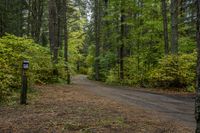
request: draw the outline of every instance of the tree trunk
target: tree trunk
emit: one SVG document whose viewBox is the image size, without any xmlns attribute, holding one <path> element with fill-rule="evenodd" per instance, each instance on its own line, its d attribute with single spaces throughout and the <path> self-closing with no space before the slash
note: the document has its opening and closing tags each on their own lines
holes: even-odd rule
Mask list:
<svg viewBox="0 0 200 133">
<path fill-rule="evenodd" d="M 63 0 L 64 10 L 64 56 L 66 65 L 67 77 L 67 83 L 70 84 L 70 75 L 69 68 L 68 64 L 69 66 L 68 59 L 68 28 L 67 23 L 68 25 L 67 20 L 67 14 L 66 16 L 67 12 L 67 5 L 65 4 L 67 4 L 66 0 Z"/>
<path fill-rule="evenodd" d="M 19 27 L 19 31 L 18 35 L 21 36 L 23 36 L 24 30 L 23 32 L 24 20 L 24 16 L 23 12 L 24 8 L 24 3 L 22 0 L 20 3 L 20 11 L 19 16 L 20 14 Z"/>
<path fill-rule="evenodd" d="M 35 41 L 39 43 L 40 39 L 41 31 L 42 24 L 42 20 L 44 9 L 44 1 L 38 0 L 32 0 L 31 6 L 30 4 L 29 7 L 30 5 L 31 15 L 32 15 L 31 18 L 31 34 Z"/>
<path fill-rule="evenodd" d="M 106 53 L 110 46 L 109 41 L 108 37 L 109 39 L 109 33 L 108 29 L 109 25 L 109 21 L 108 20 L 104 20 L 103 26 L 106 27 L 107 27 L 105 31 L 104 32 L 104 38 L 103 45 L 103 49 L 105 52 Z M 108 0 L 104 0 L 104 16 L 105 18 L 108 14 Z"/>
<path fill-rule="evenodd" d="M 95 42 L 96 46 L 95 53 L 95 62 L 94 66 L 95 74 L 95 80 L 99 81 L 98 80 L 100 79 L 99 74 L 99 63 L 100 47 L 100 14 L 99 10 L 100 12 L 99 7 L 100 9 L 99 4 L 99 0 L 95 0 L 95 10 L 94 8 L 95 12 Z"/>
<path fill-rule="evenodd" d="M 123 62 L 124 58 L 124 46 L 125 32 L 125 27 L 124 20 L 125 22 L 124 7 L 124 0 L 122 0 L 121 3 L 121 39 L 120 54 L 120 58 L 119 56 L 120 60 L 119 58 L 120 62 L 119 60 L 120 65 L 119 63 L 120 67 L 120 80 L 123 80 L 124 78 L 124 60 Z"/>
<path fill-rule="evenodd" d="M 171 0 L 171 50 L 172 54 L 178 54 L 178 0 Z"/>
<path fill-rule="evenodd" d="M 3 34 L 3 13 L 0 13 L 0 38 Z"/>
<path fill-rule="evenodd" d="M 197 66 L 197 73 L 196 88 L 196 94 L 197 92 L 195 103 L 195 116 L 197 125 L 196 129 L 196 133 L 200 133 L 200 0 L 197 0 L 197 51 L 198 55 Z"/>
<path fill-rule="evenodd" d="M 58 20 L 57 16 L 58 17 L 56 4 L 55 0 L 49 0 L 49 32 L 50 46 L 53 57 L 52 60 L 53 64 L 57 64 L 58 62 L 58 43 L 57 45 L 58 41 L 58 32 L 57 34 L 58 30 Z"/>
<path fill-rule="evenodd" d="M 168 33 L 168 26 L 167 11 L 167 5 L 166 0 L 162 0 L 162 8 L 163 22 L 164 37 L 164 44 L 165 48 L 164 46 L 165 50 L 165 55 L 168 55 L 169 53 L 169 48 Z"/>
<path fill-rule="evenodd" d="M 30 35 L 31 23 L 31 9 L 30 11 L 31 0 L 28 0 L 28 3 L 27 4 L 29 8 L 27 9 L 29 9 L 28 12 L 27 25 L 27 35 L 29 36 Z"/>
<path fill-rule="evenodd" d="M 62 35 L 63 31 L 62 33 L 63 30 L 62 29 L 64 28 L 63 25 L 64 11 L 63 10 L 64 6 L 62 0 L 56 0 L 57 9 L 58 17 L 58 30 L 57 28 L 58 32 L 57 30 L 58 35 L 58 39 L 57 42 L 58 40 L 57 44 L 58 42 L 58 47 L 61 48 L 62 48 Z"/>
</svg>

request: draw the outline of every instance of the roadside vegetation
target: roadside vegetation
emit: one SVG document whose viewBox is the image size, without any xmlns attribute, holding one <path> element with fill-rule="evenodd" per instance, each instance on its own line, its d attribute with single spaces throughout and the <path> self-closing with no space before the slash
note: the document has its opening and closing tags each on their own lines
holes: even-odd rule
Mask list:
<svg viewBox="0 0 200 133">
<path fill-rule="evenodd" d="M 59 74 L 56 78 L 52 73 L 53 67 L 51 61 L 51 57 L 49 49 L 41 46 L 40 45 L 35 43 L 33 40 L 20 37 L 18 37 L 11 35 L 7 35 L 1 38 L 0 39 L 0 92 L 0 101 L 2 102 L 8 100 L 9 100 L 10 96 L 16 92 L 20 92 L 18 91 L 21 90 L 21 81 L 22 65 L 22 61 L 26 59 L 30 61 L 30 67 L 27 74 L 28 76 L 29 82 L 29 86 L 34 84 L 36 83 L 43 84 L 55 82 L 59 80 L 59 79 L 63 79 L 64 80 L 66 76 L 66 72 L 64 68 L 64 62 L 61 56 L 59 59 L 60 60 L 59 64 L 55 67 L 59 68 Z"/>
</svg>

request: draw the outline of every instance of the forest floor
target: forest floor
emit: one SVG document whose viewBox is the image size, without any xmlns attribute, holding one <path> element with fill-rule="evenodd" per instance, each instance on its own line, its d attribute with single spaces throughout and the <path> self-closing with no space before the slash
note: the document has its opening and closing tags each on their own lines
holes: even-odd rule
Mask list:
<svg viewBox="0 0 200 133">
<path fill-rule="evenodd" d="M 150 92 L 118 88 L 109 86 L 97 82 L 89 81 L 85 76 L 81 75 L 74 78 L 72 85 L 50 85 L 36 86 L 37 95 L 29 100 L 29 104 L 25 106 L 16 105 L 4 106 L 0 106 L 0 133 L 44 133 L 49 132 L 54 133 L 77 132 L 90 133 L 92 132 L 113 133 L 117 132 L 122 133 L 189 133 L 194 132 L 194 122 L 192 118 L 193 105 L 191 96 L 178 96 L 162 94 L 156 94 Z"/>
</svg>

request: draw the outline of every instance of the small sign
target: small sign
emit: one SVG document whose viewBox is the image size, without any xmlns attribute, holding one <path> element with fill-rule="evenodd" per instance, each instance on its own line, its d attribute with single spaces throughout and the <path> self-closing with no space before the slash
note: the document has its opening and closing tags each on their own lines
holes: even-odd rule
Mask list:
<svg viewBox="0 0 200 133">
<path fill-rule="evenodd" d="M 23 69 L 25 69 L 25 70 L 29 68 L 29 61 L 24 60 L 23 63 Z"/>
</svg>

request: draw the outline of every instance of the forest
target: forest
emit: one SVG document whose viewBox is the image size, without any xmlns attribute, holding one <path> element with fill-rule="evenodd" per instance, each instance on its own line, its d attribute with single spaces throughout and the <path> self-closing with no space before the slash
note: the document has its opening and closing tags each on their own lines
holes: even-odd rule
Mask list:
<svg viewBox="0 0 200 133">
<path fill-rule="evenodd" d="M 22 61 L 27 59 L 30 63 L 30 67 L 27 71 L 28 81 L 28 86 L 55 84 L 73 84 L 73 77 L 76 75 L 86 75 L 89 80 L 99 81 L 112 86 L 124 86 L 135 87 L 145 89 L 154 88 L 153 90 L 175 91 L 177 93 L 197 93 L 195 105 L 197 127 L 196 132 L 200 133 L 200 118 L 199 114 L 200 106 L 200 42 L 200 0 L 41 0 L 0 0 L 0 104 L 11 103 L 16 100 L 21 89 L 21 82 Z"/>
</svg>

